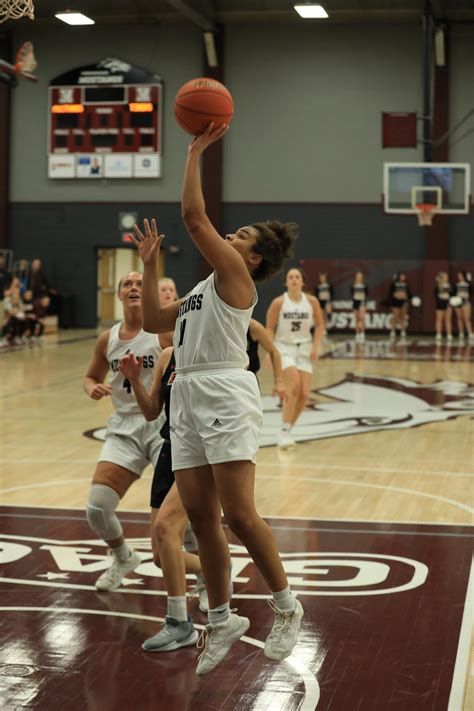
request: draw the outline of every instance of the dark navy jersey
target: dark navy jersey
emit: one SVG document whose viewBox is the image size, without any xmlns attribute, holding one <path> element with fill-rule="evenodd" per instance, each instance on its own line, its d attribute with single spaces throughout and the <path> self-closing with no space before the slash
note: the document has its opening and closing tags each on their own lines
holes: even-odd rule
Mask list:
<svg viewBox="0 0 474 711">
<path fill-rule="evenodd" d="M 250 328 L 247 332 L 247 352 L 249 359 L 248 371 L 249 370 L 254 373 L 257 373 L 260 368 L 260 363 L 258 351 L 258 342 L 251 337 Z"/>
</svg>

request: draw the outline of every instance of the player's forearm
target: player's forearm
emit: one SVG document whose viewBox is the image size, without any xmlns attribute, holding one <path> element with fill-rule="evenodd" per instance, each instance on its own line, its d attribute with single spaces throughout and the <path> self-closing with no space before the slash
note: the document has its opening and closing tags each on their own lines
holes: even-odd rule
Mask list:
<svg viewBox="0 0 474 711">
<path fill-rule="evenodd" d="M 99 381 L 91 377 L 87 376 L 86 375 L 83 381 L 83 388 L 88 397 L 91 397 L 91 394 L 94 389 L 99 383 Z"/>
<path fill-rule="evenodd" d="M 274 345 L 270 352 L 270 356 L 272 365 L 274 381 L 275 385 L 282 381 L 282 363 L 280 354 L 277 348 Z"/>
<path fill-rule="evenodd" d="M 193 221 L 205 215 L 205 202 L 202 192 L 200 170 L 200 153 L 190 148 L 188 154 L 185 168 L 183 186 L 181 204 L 182 217 L 188 229 L 192 227 Z"/>
<path fill-rule="evenodd" d="M 162 329 L 161 306 L 159 297 L 158 280 L 158 262 L 151 264 L 145 264 L 143 269 L 142 292 L 142 307 L 143 329 L 150 333 L 160 333 L 160 326 Z"/>
<path fill-rule="evenodd" d="M 142 413 L 147 421 L 155 420 L 158 417 L 159 413 L 158 403 L 154 402 L 150 395 L 139 378 L 130 381 L 138 405 Z"/>
</svg>

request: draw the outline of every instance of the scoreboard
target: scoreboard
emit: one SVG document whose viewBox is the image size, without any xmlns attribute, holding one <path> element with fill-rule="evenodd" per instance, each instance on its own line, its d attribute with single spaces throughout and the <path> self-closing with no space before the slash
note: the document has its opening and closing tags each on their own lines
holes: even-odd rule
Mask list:
<svg viewBox="0 0 474 711">
<path fill-rule="evenodd" d="M 163 90 L 161 79 L 156 75 L 117 59 L 105 59 L 97 65 L 77 68 L 54 79 L 49 87 L 48 162 L 48 178 L 61 178 L 94 179 L 101 178 L 156 178 L 161 176 L 161 138 Z"/>
</svg>

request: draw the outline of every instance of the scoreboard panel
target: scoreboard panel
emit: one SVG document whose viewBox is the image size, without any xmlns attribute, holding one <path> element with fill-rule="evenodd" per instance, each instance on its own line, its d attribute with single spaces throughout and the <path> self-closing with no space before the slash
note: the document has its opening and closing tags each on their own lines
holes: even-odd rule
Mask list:
<svg viewBox="0 0 474 711">
<path fill-rule="evenodd" d="M 148 73 L 143 77 L 144 69 L 133 72 L 131 66 L 117 60 L 105 60 L 95 68 L 86 67 L 75 70 L 54 80 L 49 88 L 48 163 L 48 177 L 53 178 L 155 178 L 161 176 L 161 134 L 163 89 L 159 77 Z M 138 79 L 138 83 L 126 83 L 127 78 Z M 62 83 L 62 80 L 72 78 L 76 83 Z"/>
</svg>

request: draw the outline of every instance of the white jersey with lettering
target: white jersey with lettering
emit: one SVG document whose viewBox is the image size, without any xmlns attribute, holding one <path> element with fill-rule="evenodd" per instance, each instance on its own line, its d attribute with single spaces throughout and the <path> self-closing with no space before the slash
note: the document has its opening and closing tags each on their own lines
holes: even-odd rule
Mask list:
<svg viewBox="0 0 474 711">
<path fill-rule="evenodd" d="M 253 305 L 247 309 L 237 309 L 224 302 L 217 293 L 215 285 L 215 271 L 206 279 L 198 283 L 183 299 L 177 316 L 173 343 L 176 362 L 176 370 L 183 373 L 201 369 L 231 367 L 245 369 L 249 363 L 247 352 L 247 332 L 252 312 L 257 300 L 256 293 Z"/>
<path fill-rule="evenodd" d="M 311 330 L 314 326 L 314 314 L 313 307 L 303 291 L 301 298 L 297 303 L 291 300 L 287 292 L 285 292 L 282 305 L 280 311 L 276 331 L 275 340 L 282 343 L 297 344 L 312 342 Z"/>
<path fill-rule="evenodd" d="M 131 351 L 136 357 L 142 358 L 142 374 L 141 379 L 145 388 L 149 393 L 153 379 L 154 368 L 162 351 L 157 335 L 147 333 L 142 330 L 131 340 L 121 340 L 119 336 L 122 323 L 117 323 L 110 330 L 106 356 L 109 363 L 110 374 L 108 382 L 112 386 L 111 399 L 116 413 L 121 415 L 142 414 L 137 403 L 130 383 L 119 370 L 119 360 Z"/>
</svg>

